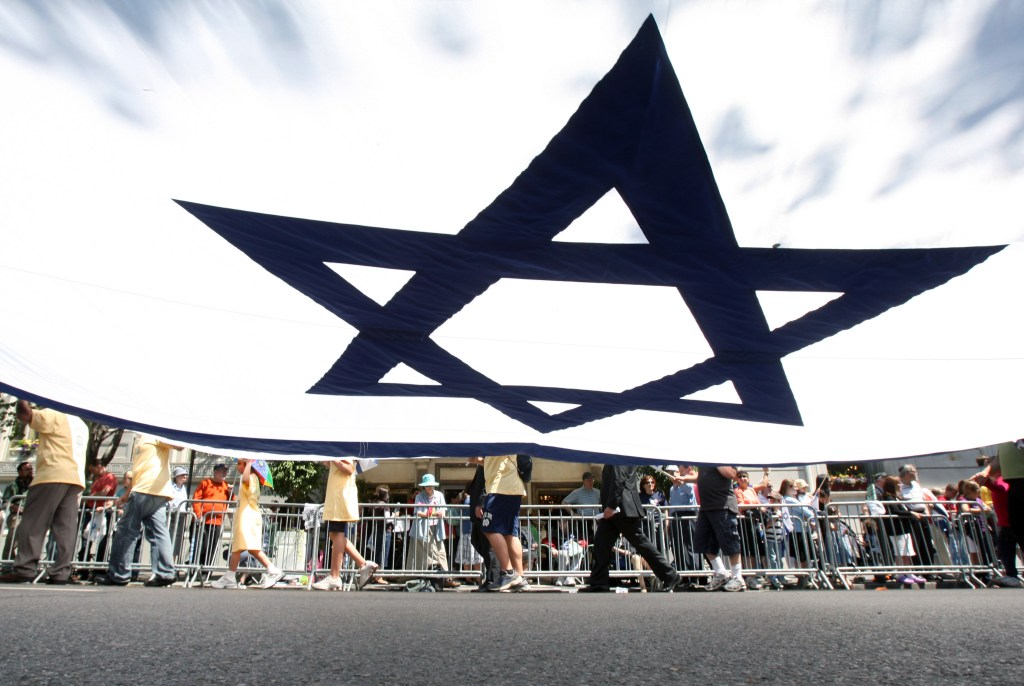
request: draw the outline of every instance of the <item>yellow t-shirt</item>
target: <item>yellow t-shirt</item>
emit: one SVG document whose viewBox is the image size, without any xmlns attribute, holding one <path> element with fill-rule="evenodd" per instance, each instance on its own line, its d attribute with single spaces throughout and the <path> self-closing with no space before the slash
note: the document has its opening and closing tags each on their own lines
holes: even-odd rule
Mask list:
<svg viewBox="0 0 1024 686">
<path fill-rule="evenodd" d="M 33 409 L 30 427 L 38 434 L 39 443 L 35 467 L 36 473 L 31 485 L 50 483 L 65 483 L 77 485 L 84 489 L 84 476 L 85 456 L 88 439 L 88 428 L 81 419 L 55 410 L 47 409 Z"/>
<path fill-rule="evenodd" d="M 174 447 L 150 435 L 141 435 L 134 446 L 132 462 L 133 480 L 132 492 L 147 494 L 172 499 L 173 492 L 169 468 L 170 452 Z"/>
<path fill-rule="evenodd" d="M 354 474 L 346 474 L 333 464 L 330 464 L 327 483 L 323 516 L 324 521 L 354 522 L 359 520 L 358 501 L 358 491 Z M 353 460 L 342 460 L 349 464 L 354 465 Z"/>
<path fill-rule="evenodd" d="M 525 486 L 518 474 L 516 455 L 505 455 L 484 457 L 485 493 L 490 494 L 497 494 L 525 496 L 527 494 Z"/>
</svg>

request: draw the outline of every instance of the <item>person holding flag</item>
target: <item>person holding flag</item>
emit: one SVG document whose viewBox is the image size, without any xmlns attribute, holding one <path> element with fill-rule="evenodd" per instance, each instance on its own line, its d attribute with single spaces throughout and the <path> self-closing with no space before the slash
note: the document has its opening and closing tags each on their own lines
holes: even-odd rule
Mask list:
<svg viewBox="0 0 1024 686">
<path fill-rule="evenodd" d="M 246 551 L 268 570 L 260 587 L 269 588 L 273 586 L 285 576 L 284 572 L 273 564 L 262 549 L 263 545 L 263 524 L 259 504 L 260 484 L 272 484 L 272 478 L 266 461 L 239 458 L 237 468 L 241 475 L 240 483 L 239 506 L 234 515 L 229 572 L 221 576 L 211 587 L 223 589 L 245 589 L 238 581 L 238 569 L 242 552 Z"/>
</svg>

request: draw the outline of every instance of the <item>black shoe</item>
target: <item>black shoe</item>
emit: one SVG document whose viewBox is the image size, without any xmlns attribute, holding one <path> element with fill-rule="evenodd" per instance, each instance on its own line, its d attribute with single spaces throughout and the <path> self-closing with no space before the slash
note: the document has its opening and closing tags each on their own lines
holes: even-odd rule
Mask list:
<svg viewBox="0 0 1024 686">
<path fill-rule="evenodd" d="M 51 577 L 48 577 L 45 583 L 48 585 L 67 585 L 70 581 L 67 579 L 59 579 Z"/>
<path fill-rule="evenodd" d="M 485 582 L 480 584 L 477 588 L 470 591 L 475 593 L 478 592 L 492 592 L 489 582 Z"/>
<path fill-rule="evenodd" d="M 167 578 L 154 575 L 147 580 L 143 585 L 147 587 L 164 587 L 173 585 L 176 581 L 176 577 Z"/>
<path fill-rule="evenodd" d="M 607 586 L 588 586 L 578 589 L 578 592 L 585 593 L 607 593 L 611 592 L 611 588 Z"/>
<path fill-rule="evenodd" d="M 93 578 L 93 583 L 97 585 L 114 586 L 118 586 L 122 587 L 127 586 L 129 582 L 127 580 L 123 581 L 117 580 L 106 575 L 98 575 Z"/>
<path fill-rule="evenodd" d="M 30 583 L 33 581 L 33 577 L 27 576 L 23 576 L 12 572 L 6 574 L 0 575 L 0 583 Z"/>
<path fill-rule="evenodd" d="M 665 581 L 662 581 L 656 592 L 663 593 L 671 593 L 678 586 L 683 583 L 683 579 L 680 575 L 677 574 Z"/>
</svg>

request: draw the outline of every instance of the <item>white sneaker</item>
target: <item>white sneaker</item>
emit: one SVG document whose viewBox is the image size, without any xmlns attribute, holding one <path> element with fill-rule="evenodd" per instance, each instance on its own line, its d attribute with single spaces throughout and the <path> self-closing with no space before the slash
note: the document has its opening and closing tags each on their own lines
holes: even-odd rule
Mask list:
<svg viewBox="0 0 1024 686">
<path fill-rule="evenodd" d="M 369 561 L 358 570 L 358 575 L 357 588 L 361 590 L 368 584 L 376 570 L 378 569 L 378 565 L 373 562 Z"/>
<path fill-rule="evenodd" d="M 270 569 L 264 576 L 263 582 L 261 583 L 260 587 L 264 589 L 270 588 L 277 584 L 285 575 L 285 571 L 278 569 L 271 571 Z"/>
<path fill-rule="evenodd" d="M 706 587 L 706 591 L 716 591 L 723 587 L 731 578 L 729 574 L 715 574 Z"/>
<path fill-rule="evenodd" d="M 210 588 L 225 589 L 234 589 L 243 588 L 236 581 L 232 573 L 223 574 L 217 581 L 210 583 Z"/>
<path fill-rule="evenodd" d="M 732 577 L 722 586 L 722 590 L 728 592 L 741 592 L 747 590 L 747 585 L 742 577 Z"/>
<path fill-rule="evenodd" d="M 340 577 L 327 576 L 320 581 L 313 584 L 312 588 L 319 590 L 338 591 L 343 589 L 343 584 Z"/>
</svg>

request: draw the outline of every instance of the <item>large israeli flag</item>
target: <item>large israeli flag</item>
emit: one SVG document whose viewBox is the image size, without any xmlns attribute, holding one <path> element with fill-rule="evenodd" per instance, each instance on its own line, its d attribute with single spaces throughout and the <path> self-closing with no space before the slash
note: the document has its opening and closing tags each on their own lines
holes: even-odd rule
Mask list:
<svg viewBox="0 0 1024 686">
<path fill-rule="evenodd" d="M 592 461 L 795 463 L 914 455 L 996 443 L 1021 434 L 1024 115 L 1024 4 L 1012 2 L 398 2 L 4 2 L 0 9 L 0 280 L 0 390 L 89 417 L 211 448 L 289 455 L 387 457 L 520 453 Z"/>
</svg>

